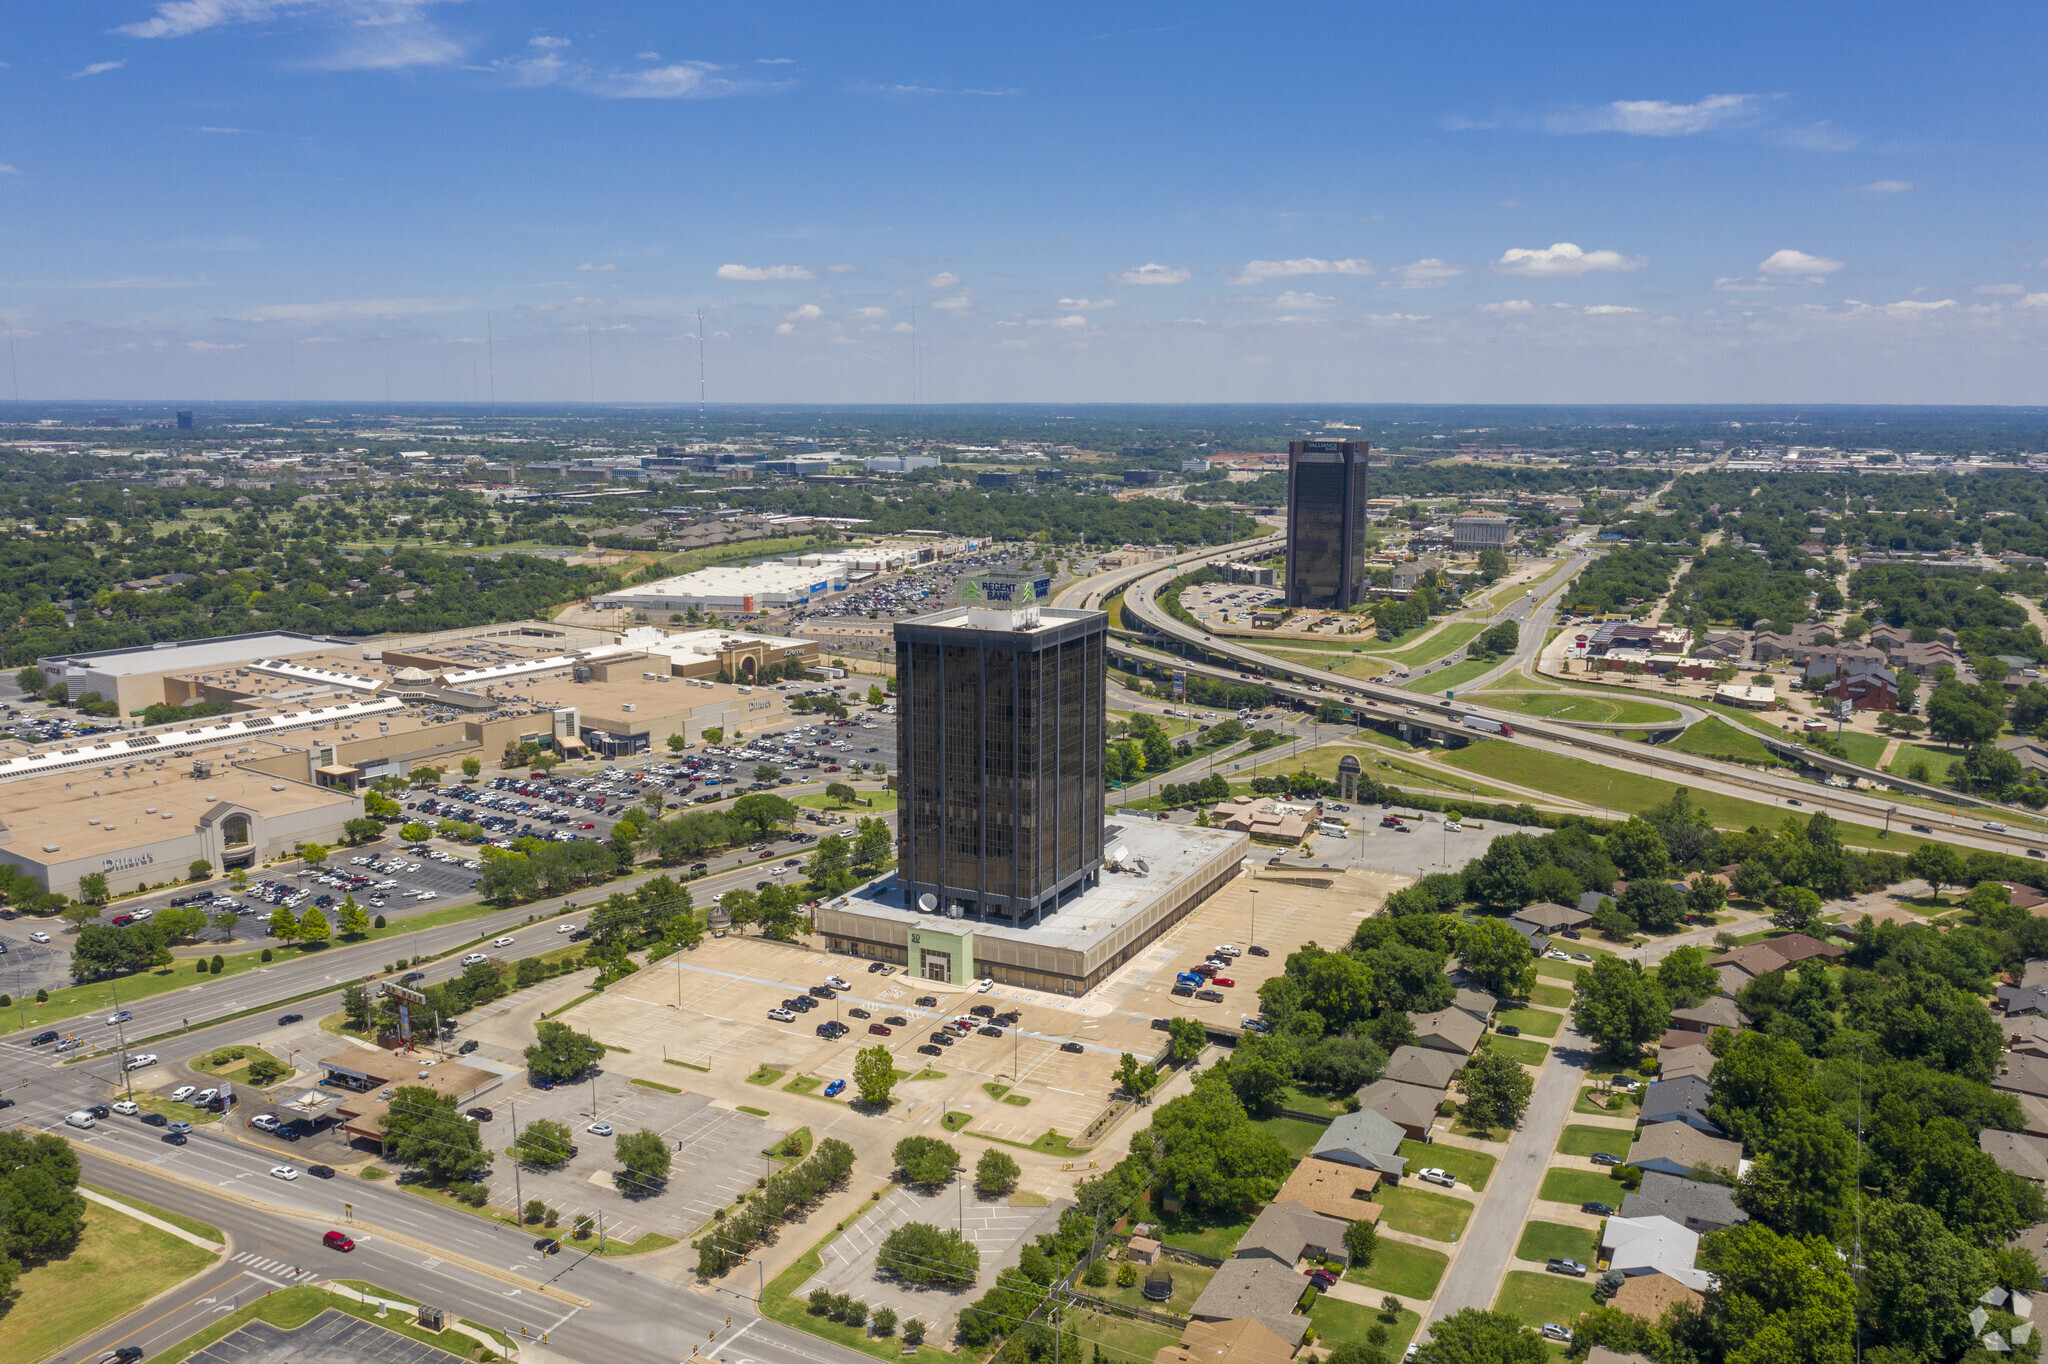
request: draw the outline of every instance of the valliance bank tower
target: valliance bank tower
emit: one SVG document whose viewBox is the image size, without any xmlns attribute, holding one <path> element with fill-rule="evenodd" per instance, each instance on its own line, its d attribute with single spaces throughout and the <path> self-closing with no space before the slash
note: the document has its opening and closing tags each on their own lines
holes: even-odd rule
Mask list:
<svg viewBox="0 0 2048 1364">
<path fill-rule="evenodd" d="M 1344 609 L 1365 602 L 1370 581 L 1366 569 L 1368 442 L 1292 441 L 1289 448 L 1285 603 L 1290 607 L 1312 609 Z"/>
</svg>

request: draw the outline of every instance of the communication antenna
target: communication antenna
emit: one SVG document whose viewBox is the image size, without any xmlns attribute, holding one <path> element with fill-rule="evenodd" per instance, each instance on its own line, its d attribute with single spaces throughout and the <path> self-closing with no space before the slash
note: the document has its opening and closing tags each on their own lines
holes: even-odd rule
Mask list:
<svg viewBox="0 0 2048 1364">
<path fill-rule="evenodd" d="M 700 426 L 704 423 L 706 412 L 705 344 L 703 311 L 700 306 L 697 315 L 697 338 L 699 342 L 700 414 Z"/>
</svg>

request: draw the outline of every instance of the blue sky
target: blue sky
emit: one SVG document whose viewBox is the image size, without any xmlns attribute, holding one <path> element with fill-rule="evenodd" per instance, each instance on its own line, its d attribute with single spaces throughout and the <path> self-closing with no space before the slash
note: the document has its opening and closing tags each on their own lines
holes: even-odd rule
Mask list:
<svg viewBox="0 0 2048 1364">
<path fill-rule="evenodd" d="M 22 397 L 457 399 L 694 401 L 700 307 L 712 401 L 1702 401 L 2048 403 L 2048 154 L 2039 84 L 2048 20 L 2037 5 L 1444 5 L 690 4 L 625 0 L 8 0 L 0 53 L 0 311 Z"/>
</svg>

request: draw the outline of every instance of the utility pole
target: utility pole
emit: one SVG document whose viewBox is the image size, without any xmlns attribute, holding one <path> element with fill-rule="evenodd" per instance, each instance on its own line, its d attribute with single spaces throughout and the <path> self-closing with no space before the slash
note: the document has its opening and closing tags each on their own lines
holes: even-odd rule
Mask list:
<svg viewBox="0 0 2048 1364">
<path fill-rule="evenodd" d="M 516 1103 L 509 1103 L 513 1136 L 513 1159 L 514 1163 L 516 1215 L 523 1226 L 524 1210 L 524 1203 L 519 1170 L 520 1159 L 518 1151 L 519 1131 L 516 1116 Z"/>
</svg>

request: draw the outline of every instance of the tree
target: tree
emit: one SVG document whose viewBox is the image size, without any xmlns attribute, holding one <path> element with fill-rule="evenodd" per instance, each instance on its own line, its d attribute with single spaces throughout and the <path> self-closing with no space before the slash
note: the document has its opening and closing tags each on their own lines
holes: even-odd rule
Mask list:
<svg viewBox="0 0 2048 1364">
<path fill-rule="evenodd" d="M 337 928 L 342 937 L 361 938 L 370 931 L 370 920 L 366 910 L 349 895 L 338 909 Z"/>
<path fill-rule="evenodd" d="M 309 867 L 318 867 L 324 865 L 330 854 L 330 848 L 326 845 L 318 843 L 301 843 L 297 849 L 298 857 Z"/>
<path fill-rule="evenodd" d="M 934 1189 L 950 1181 L 960 1163 L 958 1151 L 947 1142 L 932 1137 L 912 1136 L 898 1141 L 892 1150 L 892 1157 L 908 1184 Z"/>
<path fill-rule="evenodd" d="M 895 1080 L 893 1058 L 886 1047 L 880 1045 L 859 1051 L 853 1067 L 853 1078 L 863 1104 L 873 1107 L 886 1107 L 890 1102 Z"/>
<path fill-rule="evenodd" d="M 1483 1045 L 1472 1054 L 1462 1071 L 1462 1083 L 1466 1098 L 1464 1113 L 1473 1126 L 1507 1128 L 1517 1126 L 1533 1090 L 1533 1078 L 1524 1067 L 1491 1047 Z"/>
<path fill-rule="evenodd" d="M 1513 1314 L 1503 1311 L 1488 1311 L 1467 1307 L 1431 1325 L 1429 1341 L 1421 1345 L 1412 1364 L 1546 1364 L 1551 1356 L 1539 1333 L 1522 1325 Z"/>
<path fill-rule="evenodd" d="M 576 1080 L 601 1059 L 604 1048 L 594 1039 L 558 1021 L 544 1020 L 537 1023 L 537 1041 L 525 1049 L 524 1055 L 531 1076 L 557 1083 Z"/>
<path fill-rule="evenodd" d="M 1964 883 L 1967 873 L 1960 851 L 1949 845 L 1926 841 L 1907 855 L 1906 862 L 1907 870 L 1930 885 L 1930 897 L 1937 897 L 1944 885 L 1960 885 Z"/>
<path fill-rule="evenodd" d="M 1590 970 L 1582 970 L 1576 982 L 1572 1018 L 1579 1031 L 1595 1040 L 1611 1059 L 1632 1060 L 1642 1045 L 1661 1036 L 1669 1024 L 1670 1004 L 1656 980 L 1645 973 L 1639 963 L 1603 954 Z"/>
<path fill-rule="evenodd" d="M 30 666 L 22 669 L 15 675 L 16 684 L 21 691 L 27 694 L 40 694 L 49 686 L 48 675 L 38 667 Z"/>
<path fill-rule="evenodd" d="M 894 838 L 886 824 L 880 818 L 866 817 L 858 821 L 852 855 L 855 868 L 876 869 L 891 856 L 894 848 Z"/>
<path fill-rule="evenodd" d="M 82 900 L 95 905 L 103 904 L 111 897 L 108 880 L 105 874 L 100 872 L 89 872 L 79 877 L 79 895 Z"/>
<path fill-rule="evenodd" d="M 1122 1054 L 1116 1074 L 1119 1083 L 1125 1093 L 1136 1099 L 1143 1099 L 1159 1084 L 1160 1076 L 1156 1067 L 1142 1063 L 1131 1053 Z"/>
<path fill-rule="evenodd" d="M 460 1116 L 453 1096 L 444 1097 L 426 1086 L 402 1086 L 395 1091 L 387 1114 L 379 1120 L 386 1129 L 388 1150 L 393 1158 L 420 1170 L 436 1183 L 467 1179 L 490 1165 L 490 1157 L 482 1148 L 478 1125 Z"/>
<path fill-rule="evenodd" d="M 1794 932 L 1809 933 L 1819 925 L 1823 902 L 1818 894 L 1803 886 L 1784 885 L 1777 888 L 1771 895 L 1774 902 L 1773 924 L 1778 928 Z"/>
<path fill-rule="evenodd" d="M 352 984 L 344 987 L 342 995 L 343 1013 L 347 1026 L 363 1031 L 369 1027 L 372 1014 L 372 1002 L 368 992 L 362 985 Z"/>
<path fill-rule="evenodd" d="M 851 849 L 844 837 L 834 834 L 819 840 L 805 869 L 806 876 L 821 896 L 839 895 L 852 887 L 853 882 Z"/>
<path fill-rule="evenodd" d="M 1704 1317 L 1728 1364 L 1849 1364 L 1854 1356 L 1856 1291 L 1846 1262 L 1826 1238 L 1786 1236 L 1753 1221 L 1702 1237 L 1697 1264 L 1719 1277 Z"/>
<path fill-rule="evenodd" d="M 843 807 L 857 804 L 859 799 L 857 790 L 849 784 L 844 782 L 835 781 L 828 784 L 824 793 L 828 799 Z"/>
<path fill-rule="evenodd" d="M 75 1191 L 81 1174 L 77 1156 L 67 1142 L 48 1134 L 29 1136 L 17 1130 L 0 1130 L 0 1284 L 4 1284 L 19 1268 L 19 1262 L 38 1263 L 66 1256 L 76 1245 L 84 1230 L 85 1200 Z"/>
<path fill-rule="evenodd" d="M 297 937 L 310 945 L 325 944 L 331 936 L 331 927 L 323 912 L 317 907 L 309 907 L 304 915 L 299 918 Z"/>
<path fill-rule="evenodd" d="M 621 1167 L 614 1179 L 617 1187 L 628 1196 L 641 1196 L 662 1192 L 671 1167 L 671 1153 L 667 1142 L 660 1133 L 646 1128 L 630 1134 L 622 1134 L 615 1139 L 614 1151 Z"/>
<path fill-rule="evenodd" d="M 1674 883 L 1653 877 L 1629 882 L 1616 907 L 1641 929 L 1647 932 L 1669 932 L 1680 924 L 1686 909 L 1686 895 Z"/>
<path fill-rule="evenodd" d="M 204 859 L 195 859 L 188 867 L 188 879 L 195 881 L 208 878 L 213 874 L 213 868 L 211 862 Z"/>
<path fill-rule="evenodd" d="M 480 776 L 482 768 L 481 760 L 473 755 L 461 760 L 460 768 L 465 778 L 474 779 Z"/>
<path fill-rule="evenodd" d="M 1703 919 L 1711 919 L 1725 908 L 1729 893 L 1729 888 L 1714 876 L 1702 874 L 1694 879 L 1687 891 L 1686 906 L 1688 912 Z"/>
<path fill-rule="evenodd" d="M 1972 1346 L 1974 1334 L 1969 1318 L 1979 1296 L 1992 1282 L 1989 1257 L 1954 1233 L 1932 1209 L 1883 1198 L 1867 1202 L 1864 1229 L 1863 1316 L 1889 1345 L 1910 1350 L 1916 1358 L 1954 1358 Z"/>
<path fill-rule="evenodd" d="M 1170 1041 L 1170 1053 L 1173 1061 L 1183 1064 L 1192 1061 L 1201 1054 L 1208 1041 L 1206 1029 L 1198 1020 L 1184 1017 L 1176 1017 L 1168 1020 L 1168 1033 Z"/>
<path fill-rule="evenodd" d="M 975 1185 L 978 1195 L 992 1197 L 1006 1195 L 1014 1189 L 1021 1175 L 1021 1170 L 1017 1162 L 1001 1150 L 990 1146 L 981 1156 L 976 1167 Z"/>
<path fill-rule="evenodd" d="M 1481 549 L 1478 555 L 1476 567 L 1482 580 L 1489 584 L 1507 575 L 1510 570 L 1509 562 L 1504 552 L 1497 548 L 1490 546 Z"/>
<path fill-rule="evenodd" d="M 1379 1078 L 1387 1064 L 1387 1053 L 1371 1039 L 1353 1034 L 1325 1037 L 1302 1049 L 1295 1073 L 1300 1081 L 1338 1093 L 1351 1093 Z"/>
<path fill-rule="evenodd" d="M 1362 1269 L 1370 1267 L 1376 1253 L 1377 1233 L 1376 1225 L 1371 1220 L 1361 1219 L 1349 1223 L 1344 1234 L 1344 1243 L 1350 1267 Z"/>
<path fill-rule="evenodd" d="M 268 921 L 270 935 L 285 943 L 295 939 L 299 933 L 299 924 L 297 918 L 289 907 L 281 905 L 274 910 Z"/>
<path fill-rule="evenodd" d="M 415 843 L 423 842 L 430 838 L 433 832 L 431 826 L 423 822 L 413 821 L 405 824 L 399 831 L 399 835 L 402 840 Z"/>
<path fill-rule="evenodd" d="M 1691 1008 L 1720 991 L 1718 972 L 1709 964 L 1706 949 L 1695 946 L 1673 948 L 1656 968 L 1656 981 L 1672 1005 L 1679 1008 Z"/>
<path fill-rule="evenodd" d="M 743 826 L 751 830 L 756 837 L 764 836 L 777 827 L 791 822 L 796 818 L 797 808 L 787 799 L 767 793 L 755 793 L 741 797 L 734 804 L 729 814 Z"/>
<path fill-rule="evenodd" d="M 556 1168 L 568 1161 L 574 1150 L 573 1135 L 565 1124 L 550 1119 L 538 1119 L 529 1123 L 519 1134 L 515 1146 L 517 1158 L 528 1165 L 543 1168 Z"/>
<path fill-rule="evenodd" d="M 1664 876 L 1669 868 L 1669 855 L 1664 839 L 1657 826 L 1636 815 L 1624 823 L 1607 837 L 1604 846 L 1606 854 L 1632 882 L 1639 879 Z"/>
<path fill-rule="evenodd" d="M 972 1287 L 979 1269 L 980 1259 L 978 1247 L 955 1229 L 942 1230 L 930 1224 L 913 1222 L 898 1226 L 886 1236 L 875 1258 L 875 1268 L 910 1283 L 958 1290 Z"/>
<path fill-rule="evenodd" d="M 1225 1077 L 1212 1071 L 1199 1077 L 1192 1091 L 1159 1107 L 1149 1130 L 1158 1153 L 1154 1166 L 1155 1188 L 1190 1205 L 1211 1208 L 1236 1208 L 1269 1200 L 1282 1184 L 1294 1161 L 1275 1136 L 1253 1125 Z"/>
<path fill-rule="evenodd" d="M 351 844 L 359 844 L 382 836 L 384 826 L 377 820 L 365 816 L 347 820 L 344 825 L 344 835 Z"/>
</svg>

